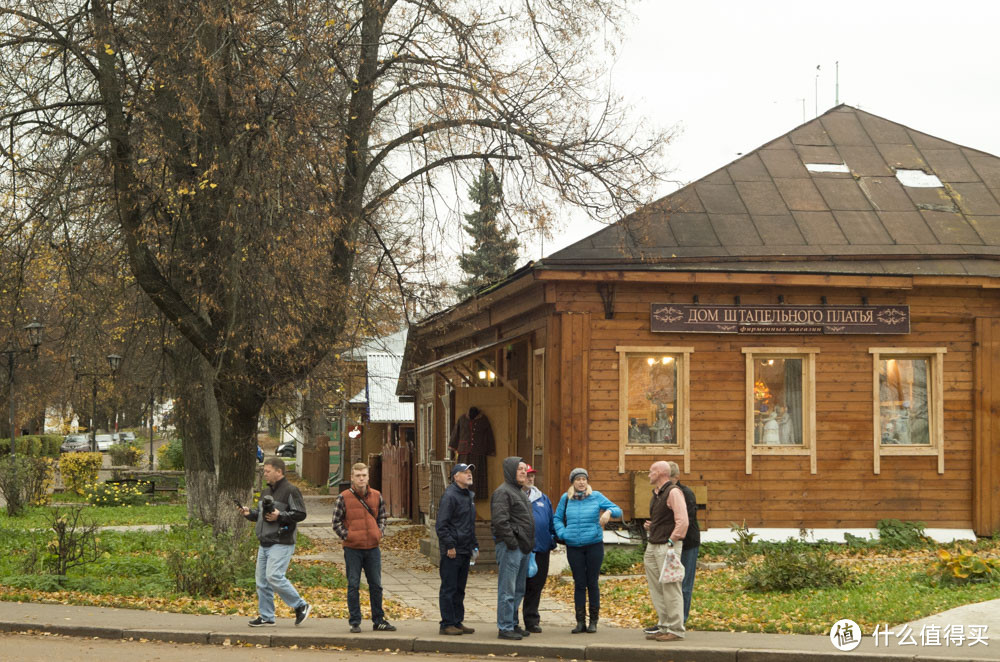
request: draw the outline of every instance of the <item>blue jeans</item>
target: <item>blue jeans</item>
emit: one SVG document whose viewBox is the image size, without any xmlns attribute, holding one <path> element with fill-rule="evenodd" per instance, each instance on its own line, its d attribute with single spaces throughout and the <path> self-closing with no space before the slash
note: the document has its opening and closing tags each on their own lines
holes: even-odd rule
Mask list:
<svg viewBox="0 0 1000 662">
<path fill-rule="evenodd" d="M 383 590 L 381 582 L 381 562 L 380 549 L 377 547 L 365 550 L 344 547 L 346 572 L 348 584 L 347 595 L 347 600 L 349 615 L 349 624 L 353 626 L 360 625 L 362 618 L 359 593 L 361 572 L 363 568 L 369 589 L 369 593 L 372 616 L 372 622 L 376 624 L 386 621 L 383 609 Z"/>
<path fill-rule="evenodd" d="M 511 631 L 518 626 L 518 612 L 525 592 L 529 555 L 516 548 L 512 550 L 508 549 L 505 543 L 497 540 L 495 551 L 498 568 L 497 623 L 499 631 Z"/>
<path fill-rule="evenodd" d="M 457 554 L 454 559 L 442 554 L 439 565 L 439 572 L 441 583 L 439 594 L 439 605 L 441 617 L 440 624 L 441 628 L 452 626 L 460 628 L 464 619 L 464 600 L 467 581 L 470 567 L 469 563 L 471 558 L 471 554 Z"/>
<path fill-rule="evenodd" d="M 689 613 L 697 563 L 699 547 L 695 546 L 690 548 L 684 547 L 681 554 L 681 562 L 685 570 L 684 577 L 682 581 L 682 588 L 684 608 L 683 614 L 685 624 Z"/>
<path fill-rule="evenodd" d="M 275 621 L 274 596 L 276 592 L 288 606 L 294 609 L 306 604 L 289 580 L 284 576 L 295 549 L 295 545 L 275 544 L 269 547 L 260 546 L 258 552 L 255 577 L 258 599 L 258 608 L 260 617 L 265 621 Z"/>
<path fill-rule="evenodd" d="M 572 571 L 574 586 L 574 601 L 577 618 L 582 619 L 589 594 L 589 610 L 591 619 L 598 619 L 600 608 L 599 577 L 604 555 L 604 542 L 597 542 L 592 544 L 579 547 L 567 546 L 567 559 Z"/>
</svg>

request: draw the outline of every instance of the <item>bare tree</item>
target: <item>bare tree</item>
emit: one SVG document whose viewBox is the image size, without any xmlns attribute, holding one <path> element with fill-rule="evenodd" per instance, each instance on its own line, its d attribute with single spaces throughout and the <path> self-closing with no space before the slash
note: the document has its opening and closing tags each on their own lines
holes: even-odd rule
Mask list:
<svg viewBox="0 0 1000 662">
<path fill-rule="evenodd" d="M 0 83 L 5 91 L 0 130 L 10 138 L 2 149 L 11 167 L 3 181 L 23 181 L 12 224 L 58 226 L 67 242 L 110 227 L 125 251 L 132 277 L 186 342 L 185 365 L 195 401 L 207 402 L 204 412 L 218 428 L 217 464 L 196 466 L 204 516 L 224 528 L 232 523 L 231 497 L 244 500 L 251 486 L 257 416 L 273 391 L 310 373 L 345 332 L 358 257 L 366 240 L 377 245 L 376 263 L 396 274 L 399 286 L 417 245 L 410 234 L 450 193 L 441 189 L 448 176 L 467 180 L 488 161 L 501 176 L 507 205 L 542 219 L 553 201 L 569 202 L 600 218 L 616 218 L 634 207 L 657 177 L 653 164 L 666 136 L 640 133 L 614 97 L 600 92 L 603 41 L 622 17 L 620 2 L 601 0 L 214 0 L 192 3 L 175 0 L 9 0 L 0 12 Z"/>
</svg>

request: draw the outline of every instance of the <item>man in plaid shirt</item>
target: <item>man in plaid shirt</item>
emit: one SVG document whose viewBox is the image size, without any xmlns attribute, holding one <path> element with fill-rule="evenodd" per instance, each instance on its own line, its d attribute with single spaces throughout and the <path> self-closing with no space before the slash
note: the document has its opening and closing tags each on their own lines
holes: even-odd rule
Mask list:
<svg viewBox="0 0 1000 662">
<path fill-rule="evenodd" d="M 368 486 L 369 469 L 363 462 L 352 466 L 351 487 L 339 494 L 334 507 L 332 526 L 335 532 L 343 541 L 348 588 L 347 592 L 350 632 L 359 634 L 362 617 L 359 597 L 360 577 L 363 568 L 369 588 L 373 627 L 374 631 L 396 631 L 395 627 L 386 620 L 382 605 L 381 560 L 379 543 L 384 533 L 387 518 L 384 501 L 380 493 Z"/>
</svg>

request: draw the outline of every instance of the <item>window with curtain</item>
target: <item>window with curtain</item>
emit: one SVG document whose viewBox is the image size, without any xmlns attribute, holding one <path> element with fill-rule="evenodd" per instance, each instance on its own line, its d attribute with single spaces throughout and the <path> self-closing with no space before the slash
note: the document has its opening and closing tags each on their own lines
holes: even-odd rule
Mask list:
<svg viewBox="0 0 1000 662">
<path fill-rule="evenodd" d="M 930 445 L 929 385 L 930 361 L 928 357 L 880 357 L 878 363 L 878 395 L 880 444 L 885 445 Z"/>
<path fill-rule="evenodd" d="M 753 364 L 753 440 L 754 445 L 781 446 L 802 446 L 804 442 L 803 413 L 804 396 L 803 389 L 803 358 L 775 357 L 760 358 L 754 357 Z"/>
<path fill-rule="evenodd" d="M 678 399 L 679 393 L 678 366 L 683 357 L 671 354 L 628 354 L 626 358 L 627 366 L 627 401 L 625 409 L 627 424 L 627 444 L 672 445 L 678 443 Z"/>
</svg>

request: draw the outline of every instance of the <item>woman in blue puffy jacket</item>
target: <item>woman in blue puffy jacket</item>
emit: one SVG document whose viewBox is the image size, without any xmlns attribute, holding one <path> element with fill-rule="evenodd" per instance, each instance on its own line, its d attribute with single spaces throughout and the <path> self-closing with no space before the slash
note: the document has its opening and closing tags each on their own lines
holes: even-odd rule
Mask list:
<svg viewBox="0 0 1000 662">
<path fill-rule="evenodd" d="M 577 623 L 572 633 L 595 632 L 599 618 L 600 602 L 598 580 L 604 555 L 603 530 L 611 517 L 622 517 L 622 509 L 589 485 L 589 475 L 585 468 L 574 468 L 570 474 L 570 488 L 560 499 L 554 518 L 556 537 L 567 545 L 567 557 L 574 580 L 574 599 Z M 588 625 L 586 617 L 586 606 L 588 594 L 590 614 Z"/>
</svg>

